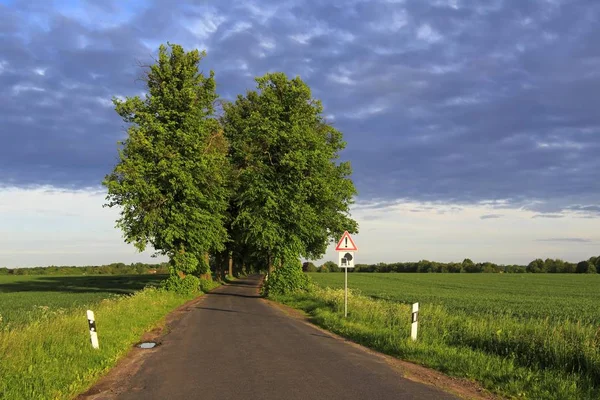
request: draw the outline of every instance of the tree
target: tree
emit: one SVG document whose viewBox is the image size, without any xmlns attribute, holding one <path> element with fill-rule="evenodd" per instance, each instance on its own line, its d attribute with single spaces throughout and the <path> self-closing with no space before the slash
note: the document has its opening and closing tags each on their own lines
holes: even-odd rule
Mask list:
<svg viewBox="0 0 600 400">
<path fill-rule="evenodd" d="M 327 264 L 326 263 L 318 267 L 318 272 L 330 272 Z"/>
<path fill-rule="evenodd" d="M 596 268 L 591 262 L 587 261 L 582 261 L 577 264 L 575 273 L 597 273 Z"/>
<path fill-rule="evenodd" d="M 358 224 L 348 216 L 349 208 L 356 190 L 349 176 L 352 172 L 348 162 L 337 162 L 339 151 L 345 147 L 341 133 L 325 122 L 321 103 L 311 97 L 310 88 L 298 77 L 290 80 L 282 73 L 272 73 L 256 79 L 258 90 L 249 92 L 232 103 L 224 104 L 223 128 L 230 145 L 230 156 L 237 179 L 237 186 L 232 199 L 232 227 L 238 240 L 265 260 L 271 271 L 273 266 L 282 264 L 284 260 L 297 258 L 318 259 L 325 253 L 328 244 L 346 230 L 356 234 Z"/>
<path fill-rule="evenodd" d="M 530 262 L 526 268 L 527 272 L 535 273 L 539 273 L 546 272 L 545 268 L 545 264 L 543 260 L 541 259 L 537 259 L 531 262 Z"/>
<path fill-rule="evenodd" d="M 329 272 L 339 272 L 342 270 L 339 266 L 338 263 L 332 261 L 328 261 L 323 264 L 324 265 L 325 265 Z"/>
<path fill-rule="evenodd" d="M 302 264 L 302 270 L 305 272 L 317 272 L 317 268 L 313 262 L 307 261 Z"/>
<path fill-rule="evenodd" d="M 169 257 L 172 272 L 182 275 L 208 272 L 207 252 L 222 250 L 228 235 L 223 222 L 229 194 L 226 187 L 229 170 L 227 156 L 228 147 L 218 121 L 214 116 L 214 103 L 217 98 L 213 70 L 207 78 L 197 69 L 205 53 L 195 50 L 186 53 L 181 46 L 169 43 L 170 51 L 164 44 L 159 47 L 158 60 L 144 73 L 148 91 L 144 99 L 137 96 L 122 101 L 113 99 L 117 113 L 129 124 L 127 139 L 120 143 L 119 162 L 102 183 L 108 188 L 107 206 L 122 208 L 117 224 L 124 232 L 125 241 L 142 251 L 150 244 L 158 253 Z"/>
</svg>

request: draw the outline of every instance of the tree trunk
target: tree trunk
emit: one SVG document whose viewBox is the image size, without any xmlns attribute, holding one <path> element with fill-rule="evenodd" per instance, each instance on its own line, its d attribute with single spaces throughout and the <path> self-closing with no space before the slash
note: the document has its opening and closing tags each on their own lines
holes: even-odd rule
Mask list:
<svg viewBox="0 0 600 400">
<path fill-rule="evenodd" d="M 210 259 L 209 254 L 208 252 L 204 254 L 204 260 L 209 269 L 206 273 L 200 275 L 200 279 L 203 279 L 207 280 L 212 281 L 212 276 L 210 270 L 210 266 L 209 261 Z"/>
<path fill-rule="evenodd" d="M 233 252 L 227 252 L 228 256 L 228 262 L 229 276 L 232 277 L 233 277 Z"/>
<path fill-rule="evenodd" d="M 273 272 L 274 270 L 274 266 L 273 264 L 271 255 L 269 253 L 268 258 L 268 270 L 269 274 Z"/>
</svg>

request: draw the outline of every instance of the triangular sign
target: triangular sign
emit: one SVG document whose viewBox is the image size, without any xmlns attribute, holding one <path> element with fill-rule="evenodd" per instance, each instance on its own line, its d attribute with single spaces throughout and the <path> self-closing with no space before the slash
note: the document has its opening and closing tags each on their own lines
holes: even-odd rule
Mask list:
<svg viewBox="0 0 600 400">
<path fill-rule="evenodd" d="M 345 231 L 337 245 L 335 250 L 338 251 L 356 251 L 358 250 L 350 235 L 347 230 Z"/>
</svg>

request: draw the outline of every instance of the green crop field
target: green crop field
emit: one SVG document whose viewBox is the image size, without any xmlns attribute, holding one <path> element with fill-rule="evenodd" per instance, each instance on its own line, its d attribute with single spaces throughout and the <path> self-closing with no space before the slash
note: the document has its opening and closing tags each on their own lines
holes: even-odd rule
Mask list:
<svg viewBox="0 0 600 400">
<path fill-rule="evenodd" d="M 350 273 L 348 277 L 350 288 L 370 297 L 395 301 L 408 304 L 418 302 L 422 305 L 429 304 L 441 305 L 450 310 L 459 310 L 474 314 L 488 314 L 505 315 L 526 318 L 549 318 L 555 320 L 570 319 L 576 321 L 600 324 L 600 275 L 576 274 L 427 274 L 420 273 L 408 274 L 385 273 Z M 323 287 L 344 288 L 344 277 L 342 273 L 311 273 L 314 282 Z"/>
<path fill-rule="evenodd" d="M 312 290 L 274 298 L 279 301 L 307 312 L 314 323 L 357 342 L 391 355 L 437 369 L 448 374 L 474 381 L 491 391 L 510 398 L 549 399 L 600 399 L 600 276 L 567 274 L 452 274 L 348 273 L 350 293 L 348 303 L 348 317 L 344 318 L 344 275 L 340 273 L 310 273 L 311 278 L 317 285 Z M 410 340 L 410 303 L 420 302 L 418 340 Z"/>
<path fill-rule="evenodd" d="M 130 294 L 142 289 L 146 286 L 155 286 L 165 277 L 158 275 L 106 276 L 4 276 L 0 275 L 0 329 L 6 330 L 20 327 L 34 321 L 92 306 L 106 299 L 115 298 L 121 295 Z"/>
</svg>

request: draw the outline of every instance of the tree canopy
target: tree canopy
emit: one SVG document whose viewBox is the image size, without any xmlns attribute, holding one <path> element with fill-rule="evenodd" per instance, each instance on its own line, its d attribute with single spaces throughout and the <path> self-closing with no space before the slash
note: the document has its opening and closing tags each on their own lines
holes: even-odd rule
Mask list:
<svg viewBox="0 0 600 400">
<path fill-rule="evenodd" d="M 313 98 L 309 87 L 298 77 L 289 80 L 284 73 L 270 73 L 256 79 L 257 89 L 224 104 L 220 119 L 215 116 L 216 86 L 213 70 L 207 78 L 197 69 L 205 53 L 194 50 L 187 52 L 179 45 L 160 45 L 157 61 L 144 73 L 147 90 L 145 98 L 129 97 L 124 100 L 113 99 L 116 111 L 128 125 L 127 138 L 119 144 L 119 161 L 103 183 L 108 187 L 107 206 L 122 209 L 117 224 L 123 231 L 126 242 L 132 243 L 142 252 L 149 244 L 160 254 L 168 256 L 174 275 L 208 272 L 208 254 L 216 265 L 228 261 L 231 272 L 232 255 L 238 258 L 237 265 L 282 266 L 285 260 L 296 266 L 300 257 L 317 258 L 324 254 L 329 243 L 345 231 L 356 233 L 358 225 L 348 214 L 356 190 L 350 178 L 351 170 L 349 162 L 339 162 L 339 153 L 345 146 L 341 133 L 325 121 L 321 102 Z"/>
<path fill-rule="evenodd" d="M 137 96 L 123 100 L 113 99 L 117 112 L 129 125 L 127 139 L 120 143 L 119 162 L 103 182 L 108 188 L 107 206 L 120 206 L 121 212 L 117 225 L 123 230 L 126 242 L 133 243 L 141 252 L 150 244 L 159 254 L 168 255 L 174 268 L 185 273 L 197 272 L 206 252 L 222 249 L 227 238 L 224 221 L 229 195 L 226 183 L 229 173 L 228 148 L 214 110 L 214 103 L 217 97 L 213 71 L 207 78 L 198 71 L 198 65 L 205 54 L 194 50 L 186 53 L 180 45 L 160 46 L 157 62 L 145 74 L 148 92 L 144 99 Z"/>
<path fill-rule="evenodd" d="M 241 241 L 255 251 L 265 255 L 268 265 L 292 257 L 318 258 L 324 253 L 329 242 L 346 230 L 356 233 L 357 223 L 348 216 L 349 206 L 356 191 L 349 177 L 351 170 L 349 162 L 336 162 L 339 151 L 345 147 L 341 133 L 326 122 L 323 116 L 323 107 L 319 101 L 312 98 L 310 88 L 298 77 L 289 80 L 284 73 L 271 73 L 256 79 L 258 89 L 239 96 L 235 102 L 225 104 L 222 122 L 225 134 L 230 144 L 230 158 L 238 180 L 232 203 L 237 212 L 233 217 L 232 225 Z"/>
</svg>

